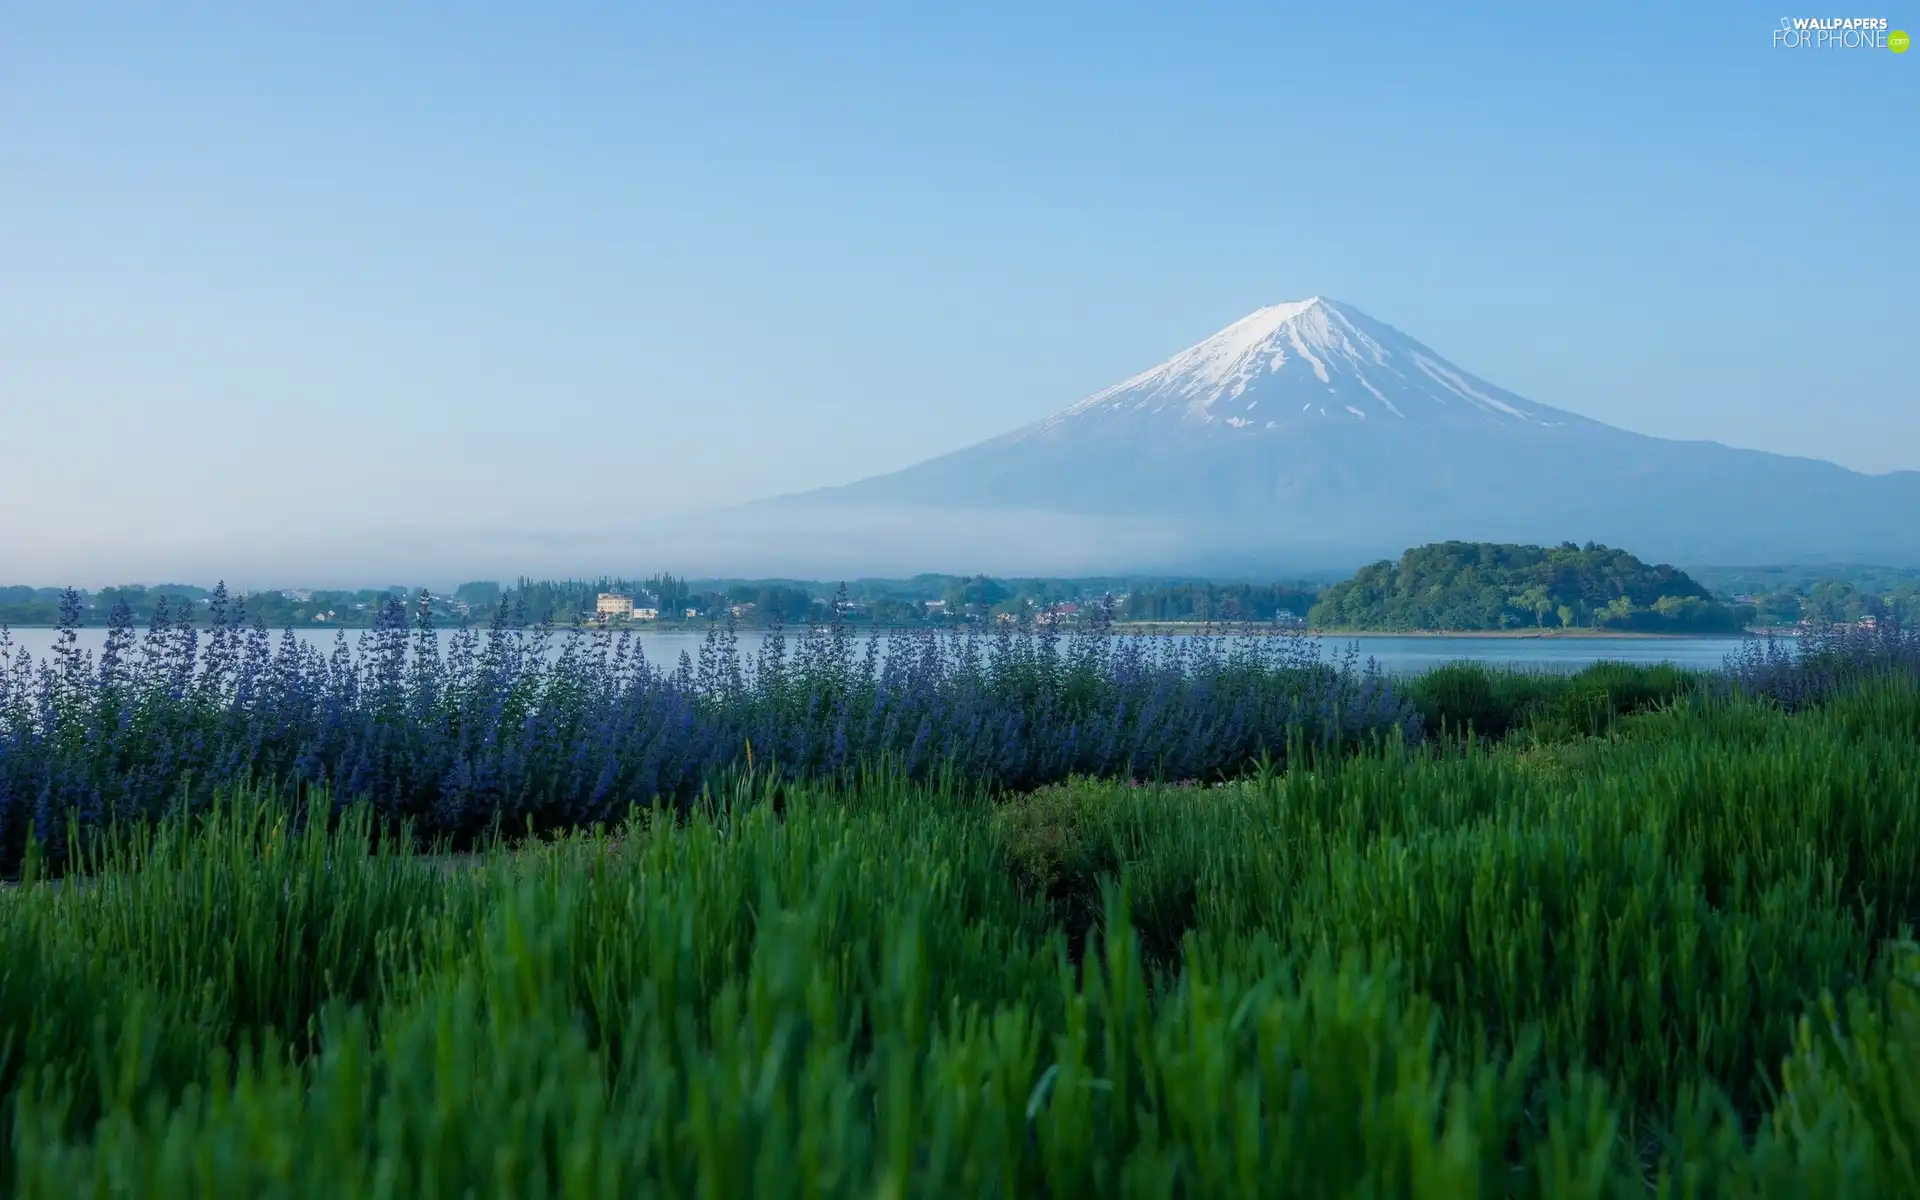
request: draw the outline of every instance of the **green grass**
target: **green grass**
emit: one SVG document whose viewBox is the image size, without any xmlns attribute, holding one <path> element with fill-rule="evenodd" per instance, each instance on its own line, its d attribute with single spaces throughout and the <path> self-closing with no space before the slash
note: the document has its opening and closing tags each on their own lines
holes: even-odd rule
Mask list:
<svg viewBox="0 0 1920 1200">
<path fill-rule="evenodd" d="M 1470 736 L 1482 741 L 1501 739 L 1523 730 L 1550 739 L 1602 733 L 1622 716 L 1649 711 L 1699 693 L 1705 686 L 1704 676 L 1670 664 L 1648 665 L 1602 662 L 1568 673 L 1493 667 L 1471 660 L 1444 665 L 1404 681 L 1428 731 L 1444 741 L 1458 741 Z"/>
<path fill-rule="evenodd" d="M 642 814 L 618 831 L 501 851 L 458 869 L 385 851 L 362 817 L 326 832 L 250 796 L 95 851 L 83 878 L 0 891 L 0 1085 L 7 1127 L 0 1180 L 19 1196 L 843 1196 L 974 1195 L 1395 1196 L 1896 1196 L 1920 1194 L 1920 953 L 1906 938 L 1920 906 L 1920 686 L 1884 680 L 1795 716 L 1599 671 L 1529 693 L 1503 744 L 1375 753 L 1205 789 L 1074 782 L 1006 800 L 873 778 L 857 788 L 767 790 L 746 779 L 684 822 Z M 1535 684 L 1489 675 L 1496 708 Z"/>
</svg>

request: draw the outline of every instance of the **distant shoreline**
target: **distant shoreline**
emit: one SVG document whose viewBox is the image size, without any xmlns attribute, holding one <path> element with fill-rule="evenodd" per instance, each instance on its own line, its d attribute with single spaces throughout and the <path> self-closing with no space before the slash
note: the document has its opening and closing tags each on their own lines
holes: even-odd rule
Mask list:
<svg viewBox="0 0 1920 1200">
<path fill-rule="evenodd" d="M 1434 630 L 1400 631 L 1336 629 L 1309 631 L 1316 636 L 1331 637 L 1375 637 L 1449 639 L 1554 640 L 1709 640 L 1748 636 L 1744 630 L 1712 633 L 1673 633 L 1578 629 L 1536 629 L 1472 631 Z"/>
<path fill-rule="evenodd" d="M 1296 626 L 1276 626 L 1266 622 L 1192 622 L 1115 622 L 1110 629 L 1115 634 L 1181 634 L 1197 636 L 1209 631 L 1212 636 L 1274 636 L 1295 635 L 1322 638 L 1358 638 L 1545 640 L 1705 640 L 1750 637 L 1795 637 L 1796 629 L 1752 629 L 1715 633 L 1673 633 L 1586 629 L 1424 630 L 1324 629 Z M 848 633 L 894 635 L 929 631 L 991 634 L 997 627 L 989 625 L 868 625 L 849 622 Z M 614 628 L 614 632 L 702 634 L 710 627 L 706 621 L 692 622 L 644 623 Z M 291 626 L 296 630 L 331 630 L 352 633 L 371 632 L 372 626 L 327 623 Z M 58 629 L 56 624 L 9 624 L 8 629 L 23 630 Z M 774 626 L 736 625 L 737 633 L 773 632 Z M 592 631 L 596 628 L 590 623 L 577 626 L 554 624 L 553 631 L 561 634 L 573 629 Z M 798 637 L 808 630 L 803 624 L 778 627 L 782 633 Z M 1062 636 L 1074 632 L 1078 626 L 1066 622 L 1057 629 Z M 86 625 L 82 629 L 98 629 L 106 626 Z M 468 626 L 483 633 L 484 626 Z M 270 627 L 275 634 L 285 627 Z M 445 624 L 442 629 L 459 628 Z"/>
<path fill-rule="evenodd" d="M 1249 632 L 1257 634 L 1282 634 L 1295 633 L 1319 638 L 1338 637 L 1449 639 L 1552 640 L 1619 640 L 1623 639 L 1698 640 L 1751 636 L 1747 631 L 1719 633 L 1668 633 L 1583 629 L 1431 630 L 1377 630 L 1373 629 L 1278 627 L 1258 623 L 1244 628 L 1219 623 L 1213 627 L 1223 636 Z M 1115 623 L 1115 632 L 1191 632 L 1203 627 L 1201 622 L 1187 623 Z"/>
</svg>

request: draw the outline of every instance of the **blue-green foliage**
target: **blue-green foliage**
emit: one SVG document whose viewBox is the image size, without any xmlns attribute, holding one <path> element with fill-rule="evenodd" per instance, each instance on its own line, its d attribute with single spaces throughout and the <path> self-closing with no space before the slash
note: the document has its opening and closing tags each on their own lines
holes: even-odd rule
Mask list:
<svg viewBox="0 0 1920 1200">
<path fill-rule="evenodd" d="M 1370 668 L 1319 662 L 1313 642 L 1285 637 L 1189 640 L 1112 637 L 1097 618 L 1072 634 L 1004 627 L 991 635 L 920 633 L 879 644 L 834 625 L 790 642 L 776 633 L 751 660 L 738 652 L 730 627 L 714 626 L 697 656 L 653 664 L 631 636 L 518 628 L 503 607 L 486 630 L 460 629 L 443 651 L 424 604 L 413 617 L 395 596 L 356 652 L 343 635 L 327 655 L 284 633 L 278 642 L 217 591 L 206 631 L 163 602 L 143 635 L 117 617 L 98 660 L 76 648 L 77 596 L 51 659 L 37 664 L 21 649 L 0 670 L 0 865 L 17 862 L 32 826 L 58 859 L 70 809 L 87 829 L 116 818 L 149 817 L 245 781 L 294 790 L 316 786 L 370 802 L 382 817 L 411 819 L 422 836 L 468 839 L 496 823 L 513 830 L 587 825 L 657 801 L 683 805 L 724 772 L 753 762 L 787 778 L 848 777 L 886 763 L 914 780 L 951 772 L 987 788 L 1021 789 L 1083 773 L 1222 778 L 1295 745 L 1351 746 L 1369 738 L 1419 740 L 1418 717 L 1390 683 Z"/>
</svg>

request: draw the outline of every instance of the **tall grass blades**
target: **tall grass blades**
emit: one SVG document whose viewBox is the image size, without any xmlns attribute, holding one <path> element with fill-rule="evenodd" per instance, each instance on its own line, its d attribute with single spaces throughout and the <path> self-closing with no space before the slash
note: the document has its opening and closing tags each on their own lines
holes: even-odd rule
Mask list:
<svg viewBox="0 0 1920 1200">
<path fill-rule="evenodd" d="M 85 839 L 79 873 L 0 891 L 0 1100 L 9 1128 L 0 1175 L 15 1194 L 465 1195 L 1898 1196 L 1914 1194 L 1920 1118 L 1920 958 L 1909 929 L 1920 904 L 1920 680 L 1880 672 L 1793 712 L 1770 700 L 1705 693 L 1618 718 L 1602 733 L 1427 755 L 1389 747 L 1295 759 L 1220 788 L 1083 778 L 995 799 L 877 769 L 847 780 L 735 776 L 689 812 L 639 811 L 616 827 L 453 859 L 408 856 L 368 809 L 314 792 L 295 810 L 274 790 L 222 791 L 204 807 Z"/>
</svg>

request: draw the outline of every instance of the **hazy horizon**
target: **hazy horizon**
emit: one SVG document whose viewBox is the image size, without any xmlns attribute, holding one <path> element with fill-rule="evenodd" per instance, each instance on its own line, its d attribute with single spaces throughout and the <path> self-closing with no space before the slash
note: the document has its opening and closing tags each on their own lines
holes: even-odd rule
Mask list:
<svg viewBox="0 0 1920 1200">
<path fill-rule="evenodd" d="M 1599 12 L 1450 15 L 1411 5 L 1300 14 L 1226 3 L 1158 13 L 1093 6 L 975 6 L 959 14 L 831 4 L 789 14 L 726 6 L 650 13 L 479 4 L 452 16 L 351 5 L 273 14 L 200 6 L 106 12 L 28 3 L 0 20 L 0 583 L 231 581 L 268 586 L 636 573 L 770 575 L 836 554 L 850 576 L 915 543 L 902 528 L 780 556 L 743 547 L 732 518 L 677 519 L 896 470 L 1017 428 L 1127 377 L 1263 305 L 1320 294 L 1347 300 L 1521 397 L 1641 433 L 1817 458 L 1869 473 L 1920 469 L 1920 405 L 1900 350 L 1920 319 L 1901 236 L 1920 199 L 1920 161 L 1899 151 L 1920 57 L 1774 50 L 1776 16 L 1634 4 Z M 1086 527 L 1039 517 L 1016 535 L 955 523 L 946 570 L 968 574 L 995 556 L 1070 576 Z M 1324 569 L 1399 551 L 1312 551 L 1276 570 Z M 1181 550 L 1176 530 L 1139 527 L 1140 561 Z"/>
</svg>

